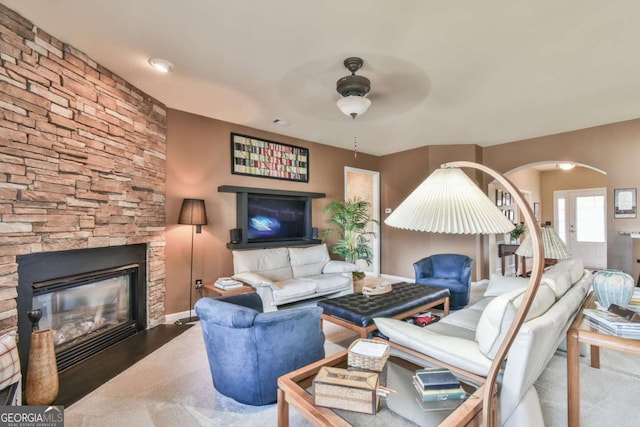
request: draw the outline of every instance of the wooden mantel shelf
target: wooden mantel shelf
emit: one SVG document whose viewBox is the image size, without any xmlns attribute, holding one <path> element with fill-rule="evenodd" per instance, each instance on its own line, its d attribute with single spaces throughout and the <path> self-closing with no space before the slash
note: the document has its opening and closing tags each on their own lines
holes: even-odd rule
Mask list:
<svg viewBox="0 0 640 427">
<path fill-rule="evenodd" d="M 226 185 L 218 186 L 218 192 L 237 193 L 266 194 L 272 195 L 305 197 L 316 198 L 322 198 L 327 197 L 325 193 L 308 192 L 290 191 L 286 190 L 270 189 L 259 188 L 245 187 Z"/>
</svg>

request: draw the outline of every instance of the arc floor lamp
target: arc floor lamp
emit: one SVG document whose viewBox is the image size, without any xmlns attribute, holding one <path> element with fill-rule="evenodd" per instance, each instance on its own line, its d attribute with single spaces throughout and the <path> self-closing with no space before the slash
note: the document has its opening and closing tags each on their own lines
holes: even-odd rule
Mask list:
<svg viewBox="0 0 640 427">
<path fill-rule="evenodd" d="M 195 232 L 196 233 L 200 234 L 202 225 L 207 225 L 207 218 L 205 204 L 204 200 L 200 199 L 184 199 L 182 205 L 178 221 L 178 224 L 192 225 L 191 242 L 190 267 L 189 292 L 189 317 L 177 321 L 176 323 L 184 324 L 198 320 L 197 317 L 192 316 L 193 305 L 192 296 L 192 292 L 195 285 L 193 282 L 193 261 L 194 239 Z"/>
<path fill-rule="evenodd" d="M 517 333 L 525 319 L 539 286 L 544 264 L 544 251 L 541 240 L 541 230 L 531 208 L 517 188 L 506 177 L 483 165 L 466 161 L 459 161 L 442 164 L 440 169 L 436 170 L 405 199 L 385 221 L 387 225 L 404 229 L 437 233 L 460 234 L 491 234 L 508 233 L 514 228 L 514 224 L 510 222 L 487 196 L 460 168 L 469 168 L 476 169 L 488 174 L 505 187 L 506 191 L 511 193 L 522 212 L 530 236 L 533 261 L 531 277 L 520 307 L 494 359 L 485 381 L 482 401 L 476 404 L 481 405 L 483 425 L 487 427 L 497 426 L 497 379 L 504 361 Z"/>
</svg>

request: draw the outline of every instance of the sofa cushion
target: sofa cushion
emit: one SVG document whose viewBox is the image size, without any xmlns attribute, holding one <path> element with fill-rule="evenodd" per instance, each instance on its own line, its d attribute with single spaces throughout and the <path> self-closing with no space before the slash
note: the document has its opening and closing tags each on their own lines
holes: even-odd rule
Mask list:
<svg viewBox="0 0 640 427">
<path fill-rule="evenodd" d="M 244 273 L 233 274 L 232 278 L 247 284 L 255 288 L 260 287 L 269 287 L 272 289 L 280 289 L 274 282 L 263 276 L 259 274 L 250 272 L 242 272 Z"/>
<path fill-rule="evenodd" d="M 326 274 L 337 273 L 344 273 L 351 272 L 360 271 L 360 267 L 355 264 L 342 261 L 332 260 L 325 264 L 322 272 Z"/>
<path fill-rule="evenodd" d="M 544 273 L 541 279 L 541 284 L 544 284 L 550 287 L 553 291 L 556 297 L 557 298 L 561 298 L 572 285 L 570 273 L 568 270 L 552 270 Z"/>
<path fill-rule="evenodd" d="M 289 256 L 289 252 L 287 248 L 274 248 L 272 249 L 249 250 L 243 251 L 233 251 L 234 274 L 246 272 L 253 272 L 258 273 L 273 281 L 279 281 L 292 279 L 293 275 Z"/>
<path fill-rule="evenodd" d="M 493 359 L 502 343 L 509 329 L 522 302 L 525 291 L 524 289 L 516 289 L 493 299 L 486 307 L 481 316 L 476 329 L 476 338 L 480 351 L 489 358 Z M 547 285 L 541 285 L 539 287 L 525 320 L 528 320 L 539 316 L 547 311 L 555 302 L 555 295 L 552 289 Z"/>
<path fill-rule="evenodd" d="M 472 339 L 468 339 L 458 336 L 443 335 L 435 331 L 431 326 L 437 326 L 440 322 L 421 328 L 403 321 L 387 318 L 374 318 L 375 323 L 380 331 L 394 342 L 423 354 L 481 376 L 487 376 L 491 365 L 492 361 L 479 351 L 477 343 Z"/>
<path fill-rule="evenodd" d="M 529 283 L 529 278 L 516 277 L 510 276 L 504 276 L 497 274 L 492 274 L 488 285 L 484 295 L 485 297 L 498 296 L 517 289 L 525 289 Z"/>
<path fill-rule="evenodd" d="M 561 260 L 549 270 L 560 269 L 564 269 L 569 271 L 571 279 L 571 283 L 574 284 L 579 281 L 582 277 L 584 273 L 584 265 L 582 259 L 578 258 L 570 258 L 572 259 Z"/>
<path fill-rule="evenodd" d="M 445 324 L 452 325 L 472 331 L 473 335 L 471 339 L 474 339 L 476 328 L 483 311 L 468 307 L 468 308 L 452 312 L 448 315 L 442 318 L 437 324 Z"/>
<path fill-rule="evenodd" d="M 315 282 L 302 279 L 290 279 L 288 280 L 280 281 L 276 283 L 279 289 L 272 291 L 273 299 L 276 304 L 293 300 L 314 294 L 317 289 L 317 283 Z"/>
<path fill-rule="evenodd" d="M 435 286 L 449 289 L 451 293 L 462 293 L 467 294 L 468 290 L 468 284 L 462 283 L 457 279 L 439 278 L 431 277 L 431 278 L 422 279 L 419 283 L 431 286 Z"/>
<path fill-rule="evenodd" d="M 313 276 L 305 277 L 299 280 L 311 281 L 316 284 L 316 293 L 325 293 L 342 290 L 343 289 L 348 288 L 351 282 L 349 278 L 339 274 L 321 274 Z"/>
<path fill-rule="evenodd" d="M 314 246 L 302 248 L 288 248 L 293 276 L 295 278 L 318 275 L 322 273 L 324 265 L 331 260 L 330 259 L 326 245 L 327 244 L 323 244 Z"/>
</svg>

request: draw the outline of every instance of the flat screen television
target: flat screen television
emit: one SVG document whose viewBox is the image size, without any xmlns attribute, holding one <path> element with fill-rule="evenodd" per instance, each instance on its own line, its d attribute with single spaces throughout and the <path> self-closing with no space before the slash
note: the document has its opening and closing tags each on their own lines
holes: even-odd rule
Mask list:
<svg viewBox="0 0 640 427">
<path fill-rule="evenodd" d="M 256 194 L 247 194 L 247 220 L 246 229 L 247 243 L 295 240 L 301 240 L 309 237 L 309 219 L 310 213 L 309 198 L 305 197 L 283 196 Z"/>
</svg>

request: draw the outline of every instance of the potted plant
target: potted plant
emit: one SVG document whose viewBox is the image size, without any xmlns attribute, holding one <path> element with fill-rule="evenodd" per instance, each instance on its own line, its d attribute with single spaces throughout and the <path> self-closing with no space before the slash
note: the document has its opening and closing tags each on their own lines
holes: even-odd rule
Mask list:
<svg viewBox="0 0 640 427">
<path fill-rule="evenodd" d="M 332 253 L 342 257 L 346 262 L 354 263 L 358 260 L 364 260 L 369 266 L 373 258 L 373 252 L 368 244 L 371 237 L 375 237 L 375 233 L 367 230 L 367 226 L 371 223 L 378 223 L 371 217 L 370 208 L 370 204 L 366 201 L 359 198 L 353 198 L 355 199 L 335 201 L 326 206 L 324 211 L 331 214 L 329 221 L 336 228 L 330 228 L 324 231 L 325 235 L 331 233 L 338 233 L 340 237 L 336 244 L 332 247 Z M 363 271 L 353 272 L 353 280 L 363 280 L 365 275 Z"/>
<path fill-rule="evenodd" d="M 520 236 L 526 232 L 526 228 L 524 223 L 520 222 L 519 224 L 515 224 L 515 227 L 510 233 L 511 240 L 516 242 L 519 240 Z"/>
</svg>

